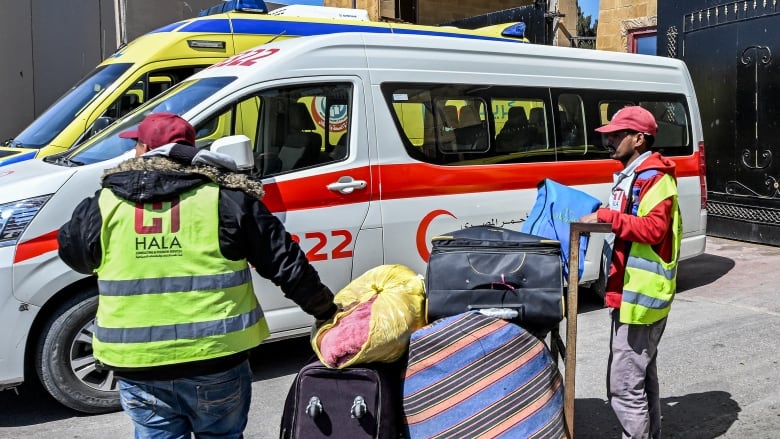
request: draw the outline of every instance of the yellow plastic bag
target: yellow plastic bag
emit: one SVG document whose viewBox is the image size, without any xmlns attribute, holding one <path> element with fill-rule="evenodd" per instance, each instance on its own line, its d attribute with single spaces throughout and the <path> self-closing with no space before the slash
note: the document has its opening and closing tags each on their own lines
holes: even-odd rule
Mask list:
<svg viewBox="0 0 780 439">
<path fill-rule="evenodd" d="M 312 334 L 311 345 L 321 362 L 327 366 L 335 368 L 343 368 L 354 364 L 374 362 L 393 362 L 402 357 L 407 350 L 411 333 L 426 325 L 424 283 L 423 278 L 406 266 L 396 264 L 377 266 L 358 277 L 336 294 L 334 300 L 340 309 L 333 318 L 323 324 Z"/>
</svg>

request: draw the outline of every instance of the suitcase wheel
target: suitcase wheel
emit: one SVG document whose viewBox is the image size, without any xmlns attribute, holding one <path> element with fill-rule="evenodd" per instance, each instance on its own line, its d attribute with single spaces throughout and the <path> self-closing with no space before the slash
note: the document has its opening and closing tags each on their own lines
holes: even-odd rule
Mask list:
<svg viewBox="0 0 780 439">
<path fill-rule="evenodd" d="M 316 418 L 320 414 L 321 414 L 323 410 L 321 402 L 319 398 L 315 396 L 312 396 L 309 401 L 306 407 L 306 413 L 312 418 Z"/>
<path fill-rule="evenodd" d="M 367 408 L 363 396 L 356 396 L 353 402 L 351 409 L 351 417 L 355 419 L 359 419 L 366 414 Z"/>
</svg>

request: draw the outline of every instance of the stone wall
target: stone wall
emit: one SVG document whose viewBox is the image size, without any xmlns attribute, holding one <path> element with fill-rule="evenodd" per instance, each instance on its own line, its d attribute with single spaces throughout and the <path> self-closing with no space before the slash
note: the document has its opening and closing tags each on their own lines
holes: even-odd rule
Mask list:
<svg viewBox="0 0 780 439">
<path fill-rule="evenodd" d="M 556 2 L 551 2 L 553 6 L 552 10 L 557 10 L 561 15 L 557 24 L 557 31 L 554 37 L 555 38 L 554 45 L 571 47 L 573 45 L 571 38 L 577 36 L 577 4 L 576 0 L 559 0 Z"/>
<path fill-rule="evenodd" d="M 596 48 L 602 50 L 628 52 L 628 30 L 637 29 L 657 26 L 657 0 L 600 0 L 600 11 L 598 19 L 599 23 L 597 33 Z"/>
</svg>

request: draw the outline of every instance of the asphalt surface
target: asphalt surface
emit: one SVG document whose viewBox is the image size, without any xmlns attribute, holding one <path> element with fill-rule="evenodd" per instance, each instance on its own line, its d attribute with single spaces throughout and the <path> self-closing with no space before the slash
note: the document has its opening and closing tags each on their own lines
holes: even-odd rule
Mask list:
<svg viewBox="0 0 780 439">
<path fill-rule="evenodd" d="M 780 356 L 777 339 L 780 334 L 780 248 L 708 237 L 706 254 L 681 263 L 678 278 L 678 293 L 660 346 L 658 363 L 663 407 L 663 437 L 668 438 L 722 438 L 745 439 L 780 438 Z M 0 438 L 69 438 L 92 439 L 133 437 L 131 424 L 122 412 L 99 415 L 82 415 L 58 405 L 36 384 L 25 384 L 17 395 L 10 391 L 0 392 Z M 594 298 L 583 297 L 580 303 L 576 373 L 575 434 L 577 438 L 607 439 L 620 437 L 620 430 L 605 397 L 605 369 L 608 350 L 609 320 L 607 312 Z M 305 338 L 264 345 L 253 352 L 254 385 L 250 420 L 245 434 L 247 438 L 278 438 L 278 428 L 285 396 L 297 370 L 313 356 Z"/>
</svg>

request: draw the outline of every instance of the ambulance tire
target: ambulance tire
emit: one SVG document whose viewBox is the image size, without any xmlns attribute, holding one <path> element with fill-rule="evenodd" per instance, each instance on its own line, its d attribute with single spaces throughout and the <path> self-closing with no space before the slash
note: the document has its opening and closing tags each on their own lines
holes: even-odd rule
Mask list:
<svg viewBox="0 0 780 439">
<path fill-rule="evenodd" d="M 606 279 L 607 277 L 603 270 L 601 270 L 598 279 L 593 282 L 588 288 L 592 293 L 594 298 L 604 299 L 606 286 Z"/>
<path fill-rule="evenodd" d="M 35 366 L 42 385 L 61 404 L 80 412 L 94 414 L 111 412 L 121 409 L 116 379 L 112 373 L 94 370 L 94 359 L 92 355 L 92 330 L 97 309 L 97 292 L 95 286 L 82 293 L 67 300 L 55 311 L 43 328 L 36 351 Z"/>
<path fill-rule="evenodd" d="M 609 269 L 606 265 L 607 263 L 606 258 L 602 255 L 599 273 L 599 277 L 588 286 L 587 289 L 592 294 L 592 298 L 598 298 L 602 300 L 605 298 L 605 292 L 606 288 Z"/>
</svg>

